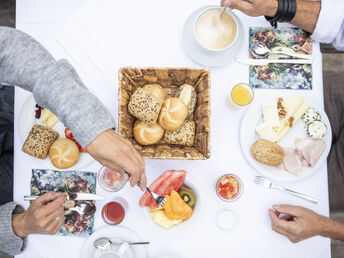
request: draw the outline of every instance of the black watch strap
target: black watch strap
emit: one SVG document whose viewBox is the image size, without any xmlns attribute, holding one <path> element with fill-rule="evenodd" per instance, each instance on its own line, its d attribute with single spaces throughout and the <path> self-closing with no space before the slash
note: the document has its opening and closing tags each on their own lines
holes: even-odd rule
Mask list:
<svg viewBox="0 0 344 258">
<path fill-rule="evenodd" d="M 294 17 L 296 13 L 297 7 L 297 0 L 278 0 L 278 5 L 276 13 L 274 17 L 266 16 L 265 15 L 266 20 L 270 22 L 271 26 L 275 27 L 276 29 L 277 25 L 277 22 L 287 22 L 291 21 Z"/>
</svg>

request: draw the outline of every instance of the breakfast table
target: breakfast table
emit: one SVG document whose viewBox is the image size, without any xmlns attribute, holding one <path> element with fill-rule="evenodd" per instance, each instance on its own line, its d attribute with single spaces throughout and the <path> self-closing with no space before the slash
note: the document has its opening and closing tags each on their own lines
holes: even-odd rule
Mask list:
<svg viewBox="0 0 344 258">
<path fill-rule="evenodd" d="M 211 73 L 211 159 L 196 161 L 161 160 L 145 159 L 148 184 L 168 169 L 183 169 L 187 171 L 187 177 L 197 188 L 201 196 L 200 205 L 187 226 L 164 231 L 151 223 L 138 203 L 142 193 L 137 187 L 131 188 L 128 183 L 122 190 L 115 193 L 106 192 L 97 185 L 97 194 L 104 196 L 105 200 L 96 202 L 95 230 L 107 226 L 101 218 L 101 210 L 105 203 L 117 197 L 123 197 L 128 202 L 128 210 L 120 227 L 127 228 L 134 232 L 144 241 L 150 241 L 149 245 L 145 246 L 147 257 L 157 257 L 168 254 L 172 254 L 178 257 L 272 257 L 296 257 L 319 258 L 331 257 L 330 240 L 326 238 L 316 237 L 294 244 L 284 237 L 272 231 L 268 211 L 274 204 L 287 204 L 303 206 L 325 216 L 329 216 L 329 205 L 326 161 L 321 165 L 318 171 L 309 177 L 296 182 L 283 182 L 284 186 L 318 199 L 318 203 L 314 204 L 279 191 L 262 188 L 252 182 L 257 173 L 250 165 L 243 154 L 240 143 L 240 125 L 247 108 L 233 111 L 227 108 L 224 97 L 236 83 L 248 83 L 248 67 L 232 61 L 222 67 L 210 67 Z M 75 67 L 88 89 L 98 97 L 118 121 L 118 71 L 122 66 L 145 67 L 189 67 L 200 68 L 205 67 L 192 60 L 184 49 L 182 35 L 184 22 L 192 12 L 202 6 L 217 4 L 221 1 L 205 0 L 177 0 L 170 2 L 151 0 L 142 1 L 110 0 L 17 0 L 16 28 L 30 34 L 47 48 L 55 58 L 65 58 Z M 21 151 L 22 144 L 18 136 L 19 114 L 30 93 L 16 87 L 15 92 L 15 108 L 14 187 L 14 201 L 27 208 L 29 204 L 23 200 L 23 196 L 29 194 L 32 168 L 40 168 L 34 159 Z M 33 257 L 37 258 L 80 257 L 86 239 L 77 237 L 38 235 L 29 235 L 24 252 L 16 257 L 23 258 Z M 234 173 L 242 179 L 244 187 L 242 196 L 236 202 L 224 202 L 219 199 L 215 190 L 215 184 L 218 178 L 225 173 Z M 313 90 L 301 91 L 302 95 L 310 97 L 323 108 L 322 58 L 319 43 L 314 42 L 313 51 Z M 268 27 L 269 23 L 262 18 L 252 18 L 234 10 L 243 25 L 243 44 L 235 55 L 248 58 L 248 31 L 250 26 Z M 238 220 L 235 228 L 230 231 L 222 231 L 217 227 L 215 218 L 218 211 L 224 208 L 232 209 L 237 216 Z M 287 95 L 292 96 L 301 95 L 299 90 L 256 89 L 254 101 Z M 101 166 L 98 162 L 94 161 L 79 170 L 83 171 L 98 172 Z"/>
</svg>

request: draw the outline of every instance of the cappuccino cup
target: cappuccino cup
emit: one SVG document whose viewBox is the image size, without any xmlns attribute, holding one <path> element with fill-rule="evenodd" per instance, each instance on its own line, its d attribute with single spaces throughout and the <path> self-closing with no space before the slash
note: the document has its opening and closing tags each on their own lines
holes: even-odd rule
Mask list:
<svg viewBox="0 0 344 258">
<path fill-rule="evenodd" d="M 238 22 L 235 16 L 231 14 L 231 11 L 226 10 L 223 14 L 223 8 L 217 7 L 207 9 L 200 14 L 195 20 L 194 27 L 194 36 L 197 43 L 204 49 L 208 52 L 215 53 L 220 52 L 226 50 L 232 46 L 236 40 L 239 32 Z"/>
</svg>

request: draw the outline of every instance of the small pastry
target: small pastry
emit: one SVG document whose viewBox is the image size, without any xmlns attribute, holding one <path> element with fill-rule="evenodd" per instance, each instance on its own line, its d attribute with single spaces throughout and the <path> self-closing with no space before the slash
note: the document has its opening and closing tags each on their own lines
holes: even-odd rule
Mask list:
<svg viewBox="0 0 344 258">
<path fill-rule="evenodd" d="M 50 148 L 49 152 L 49 156 L 51 161 L 54 166 L 60 169 L 65 169 L 71 167 L 77 163 L 79 159 L 79 150 L 76 144 L 71 140 L 63 138 L 64 139 L 59 139 L 54 142 Z"/>
<path fill-rule="evenodd" d="M 169 98 L 164 101 L 164 102 L 160 112 L 158 121 L 161 127 L 162 127 L 167 130 L 174 131 L 178 129 L 184 122 L 187 116 L 188 112 L 187 108 L 183 101 L 178 98 Z"/>
<path fill-rule="evenodd" d="M 148 125 L 143 122 L 139 120 L 137 120 L 134 125 L 134 129 L 133 134 L 135 139 L 139 144 L 144 145 L 150 145 L 154 144 L 160 140 L 163 137 L 164 133 L 164 129 L 157 123 L 156 123 L 152 125 Z"/>
</svg>

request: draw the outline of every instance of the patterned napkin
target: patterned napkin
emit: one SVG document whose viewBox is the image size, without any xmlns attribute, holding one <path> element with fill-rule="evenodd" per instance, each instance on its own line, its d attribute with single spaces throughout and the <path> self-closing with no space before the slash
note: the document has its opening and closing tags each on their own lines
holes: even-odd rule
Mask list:
<svg viewBox="0 0 344 258">
<path fill-rule="evenodd" d="M 31 195 L 40 195 L 49 191 L 74 193 L 83 192 L 96 194 L 96 174 L 91 172 L 69 171 L 59 171 L 40 169 L 32 169 L 31 188 Z M 93 233 L 94 216 L 81 216 L 78 212 L 65 210 L 65 215 L 66 219 L 64 224 L 57 233 L 57 235 L 65 236 L 69 235 L 82 237 L 86 237 Z M 77 205 L 86 201 L 76 201 Z"/>
<path fill-rule="evenodd" d="M 249 75 L 250 85 L 255 88 L 272 89 L 291 89 L 312 90 L 312 64 L 270 64 L 266 66 L 250 66 Z M 272 50 L 279 50 L 288 51 L 301 54 L 306 54 L 311 55 L 313 43 L 308 33 L 300 29 L 294 28 L 280 28 L 272 29 L 274 28 L 251 27 L 249 33 L 249 46 L 251 46 L 253 42 L 258 41 L 263 43 Z M 278 59 L 278 55 L 270 55 L 269 59 Z M 250 52 L 250 58 L 255 58 Z"/>
</svg>

